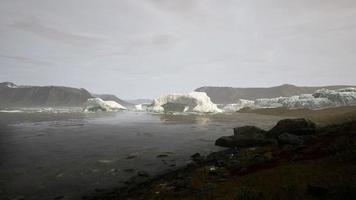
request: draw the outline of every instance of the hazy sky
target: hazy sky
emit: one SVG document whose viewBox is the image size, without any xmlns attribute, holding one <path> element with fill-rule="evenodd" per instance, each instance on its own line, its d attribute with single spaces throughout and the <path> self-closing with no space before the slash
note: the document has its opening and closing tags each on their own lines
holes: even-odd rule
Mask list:
<svg viewBox="0 0 356 200">
<path fill-rule="evenodd" d="M 152 98 L 160 94 L 170 92 L 188 92 L 198 87 L 206 85 L 243 87 L 250 86 L 269 86 L 287 83 L 301 85 L 356 84 L 356 0 L 350 0 L 0 0 L 0 81 L 10 81 L 20 84 L 43 85 L 60 85 L 82 87 L 97 93 L 112 93 L 123 98 Z"/>
</svg>

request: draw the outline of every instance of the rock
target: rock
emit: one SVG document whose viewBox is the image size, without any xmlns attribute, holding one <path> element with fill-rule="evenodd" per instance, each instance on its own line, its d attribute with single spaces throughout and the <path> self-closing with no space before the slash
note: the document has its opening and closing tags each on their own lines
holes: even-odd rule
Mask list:
<svg viewBox="0 0 356 200">
<path fill-rule="evenodd" d="M 288 133 L 284 133 L 278 136 L 278 144 L 281 145 L 302 145 L 311 140 L 315 139 L 316 137 L 313 135 L 303 135 L 299 136 Z"/>
<path fill-rule="evenodd" d="M 169 156 L 165 154 L 161 154 L 156 156 L 158 158 L 164 158 Z"/>
<path fill-rule="evenodd" d="M 242 127 L 234 128 L 234 135 L 232 136 L 225 136 L 220 138 L 216 140 L 215 145 L 225 147 L 236 147 L 241 148 L 250 147 L 263 146 L 267 145 L 276 144 L 276 141 L 269 138 L 266 138 L 266 135 L 267 131 L 266 131 L 254 126 L 244 126 Z"/>
<path fill-rule="evenodd" d="M 310 184 L 309 184 L 307 188 L 307 193 L 311 194 L 312 195 L 318 197 L 324 197 L 328 194 L 329 190 L 328 188 L 320 185 Z"/>
<path fill-rule="evenodd" d="M 234 134 L 235 136 L 244 135 L 263 135 L 268 131 L 266 131 L 254 126 L 242 126 L 244 127 L 240 127 L 234 128 Z"/>
<path fill-rule="evenodd" d="M 286 133 L 284 133 L 278 136 L 278 143 L 281 145 L 300 145 L 304 143 L 304 141 L 298 136 L 292 134 Z"/>
<path fill-rule="evenodd" d="M 130 173 L 134 172 L 134 169 L 130 168 L 128 169 L 124 169 L 124 172 L 129 172 Z"/>
<path fill-rule="evenodd" d="M 206 161 L 209 162 L 217 162 L 219 160 L 225 160 L 230 159 L 239 153 L 238 149 L 234 148 L 231 148 L 221 151 L 211 153 L 207 156 Z"/>
<path fill-rule="evenodd" d="M 267 132 L 267 136 L 271 138 L 278 138 L 278 136 L 284 133 L 287 133 L 299 136 L 304 135 L 311 135 L 315 133 L 316 129 L 316 124 L 313 122 L 309 120 L 302 118 L 298 118 L 300 119 L 288 119 L 280 120 L 272 129 Z"/>
<path fill-rule="evenodd" d="M 111 174 L 112 173 L 115 173 L 119 171 L 118 169 L 112 168 L 114 169 L 110 169 Z"/>
<path fill-rule="evenodd" d="M 127 156 L 126 159 L 133 159 L 137 157 L 136 155 L 129 155 L 131 156 Z"/>
<path fill-rule="evenodd" d="M 96 188 L 93 190 L 96 192 L 103 192 L 108 191 L 106 189 Z"/>
<path fill-rule="evenodd" d="M 209 175 L 216 176 L 214 175 L 218 175 L 218 171 L 216 167 L 214 166 L 209 166 L 207 167 Z"/>
<path fill-rule="evenodd" d="M 147 172 L 143 171 L 139 171 L 138 173 L 137 171 L 137 175 L 143 177 L 149 177 L 149 174 Z"/>
<path fill-rule="evenodd" d="M 194 162 L 200 162 L 204 160 L 204 157 L 199 154 L 200 153 L 196 153 L 191 156 L 191 157 Z"/>
<path fill-rule="evenodd" d="M 276 140 L 272 139 L 269 139 L 262 136 L 258 136 L 258 137 L 252 135 L 250 136 L 223 136 L 216 140 L 215 145 L 225 147 L 236 147 L 240 148 L 255 147 L 260 146 L 273 145 L 277 143 Z"/>
</svg>

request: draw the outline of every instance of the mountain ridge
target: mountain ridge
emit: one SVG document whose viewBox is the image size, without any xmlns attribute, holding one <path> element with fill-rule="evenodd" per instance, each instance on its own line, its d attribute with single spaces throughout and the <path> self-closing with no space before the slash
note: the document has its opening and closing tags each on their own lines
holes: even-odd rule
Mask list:
<svg viewBox="0 0 356 200">
<path fill-rule="evenodd" d="M 94 97 L 98 97 L 104 100 L 110 100 L 115 101 L 120 104 L 124 106 L 128 106 L 132 104 L 122 100 L 114 95 L 109 94 L 101 95 L 94 95 L 87 90 L 83 88 L 79 88 L 60 86 L 27 86 L 17 85 L 11 82 L 2 82 L 0 85 L 0 108 L 27 107 L 80 107 L 85 106 L 87 100 Z"/>
</svg>

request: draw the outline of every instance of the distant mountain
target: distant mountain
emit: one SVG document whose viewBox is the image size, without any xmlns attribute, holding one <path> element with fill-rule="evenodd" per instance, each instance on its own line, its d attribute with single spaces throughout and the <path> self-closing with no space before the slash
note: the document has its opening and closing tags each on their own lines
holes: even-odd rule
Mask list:
<svg viewBox="0 0 356 200">
<path fill-rule="evenodd" d="M 227 104 L 236 103 L 239 99 L 256 100 L 254 99 L 265 98 L 285 97 L 289 97 L 295 95 L 305 94 L 309 94 L 315 92 L 316 90 L 324 88 L 332 90 L 344 88 L 349 87 L 353 87 L 355 86 L 339 85 L 330 86 L 308 87 L 301 87 L 293 85 L 287 84 L 274 87 L 258 88 L 244 88 L 222 87 L 211 87 L 209 86 L 198 88 L 194 91 L 205 92 L 211 99 L 214 103 L 223 104 Z"/>
<path fill-rule="evenodd" d="M 125 107 L 129 107 L 135 105 L 131 103 L 123 100 L 114 95 L 108 94 L 92 94 L 93 97 L 97 97 L 100 98 L 105 101 L 114 101 Z"/>
<path fill-rule="evenodd" d="M 126 101 L 135 105 L 142 104 L 148 104 L 152 103 L 153 100 L 151 99 L 132 99 L 130 100 L 126 100 Z"/>
<path fill-rule="evenodd" d="M 17 86 L 16 84 L 9 82 L 0 83 L 0 107 L 69 107 L 82 106 L 88 99 L 93 97 L 87 90 L 68 87 L 54 86 Z"/>
</svg>

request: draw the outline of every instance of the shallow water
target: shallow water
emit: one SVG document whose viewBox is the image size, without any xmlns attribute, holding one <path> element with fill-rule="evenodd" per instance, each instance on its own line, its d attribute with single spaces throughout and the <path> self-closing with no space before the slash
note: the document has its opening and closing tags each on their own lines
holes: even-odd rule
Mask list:
<svg viewBox="0 0 356 200">
<path fill-rule="evenodd" d="M 90 194 L 96 189 L 108 188 L 121 185 L 123 181 L 143 170 L 153 175 L 185 165 L 190 159 L 190 155 L 197 153 L 205 154 L 222 149 L 214 146 L 214 140 L 223 135 L 231 135 L 233 127 L 245 125 L 255 125 L 266 129 L 271 127 L 281 118 L 277 117 L 249 114 L 188 115 L 159 115 L 141 112 L 126 112 L 89 114 L 81 113 L 59 113 L 55 114 L 47 113 L 0 113 L 0 199 L 52 199 L 63 196 L 63 199 L 80 199 L 81 196 Z M 162 154 L 166 156 L 156 157 Z"/>
</svg>

